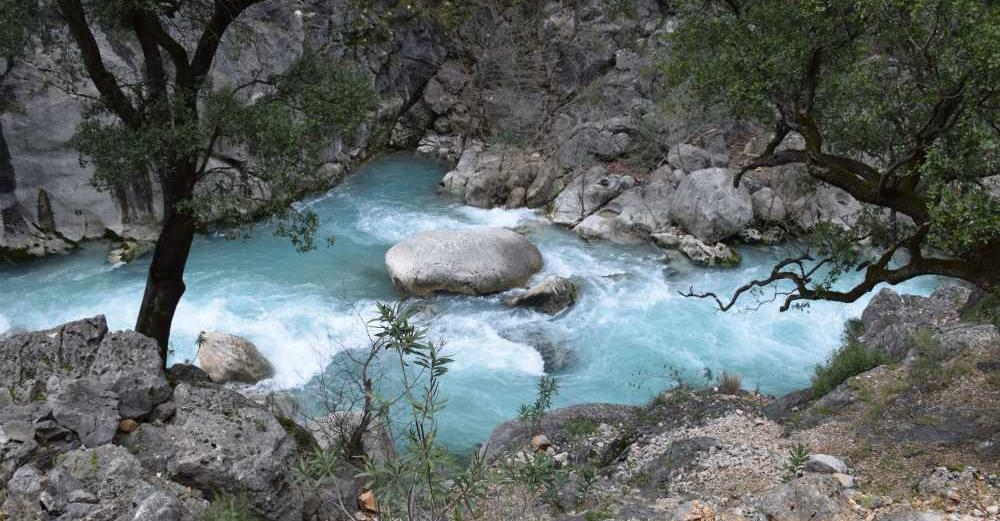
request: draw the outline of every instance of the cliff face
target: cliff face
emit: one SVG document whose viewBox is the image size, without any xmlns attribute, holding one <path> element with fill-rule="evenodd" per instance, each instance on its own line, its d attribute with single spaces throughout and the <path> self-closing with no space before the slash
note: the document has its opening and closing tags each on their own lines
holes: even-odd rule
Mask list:
<svg viewBox="0 0 1000 521">
<path fill-rule="evenodd" d="M 0 115 L 9 160 L 3 170 L 4 209 L 17 205 L 18 219 L 7 215 L 5 229 L 11 229 L 15 222 L 52 233 L 37 245 L 21 239 L 24 233 L 0 235 L 0 250 L 35 256 L 65 251 L 80 241 L 110 235 L 139 240 L 155 239 L 163 209 L 156 180 L 138 176 L 129 185 L 110 192 L 100 192 L 90 184 L 91 169 L 82 165 L 70 141 L 86 107 L 85 96 L 97 94 L 85 76 L 68 86 L 38 71 L 66 57 L 42 50 L 15 68 L 5 80 L 18 110 Z M 233 32 L 253 33 L 254 48 L 246 49 L 240 36 L 228 35 L 212 71 L 212 83 L 233 84 L 260 70 L 283 71 L 295 61 L 307 44 L 337 57 L 355 61 L 370 78 L 381 98 L 381 108 L 356 143 L 345 143 L 339 138 L 332 139 L 323 185 L 306 187 L 302 190 L 324 189 L 338 181 L 346 167 L 364 156 L 376 130 L 392 123 L 409 107 L 446 54 L 440 37 L 428 21 L 412 16 L 389 20 L 387 37 L 367 42 L 358 40 L 358 31 L 372 23 L 349 2 L 312 0 L 293 4 L 274 0 L 253 7 Z M 97 35 L 106 63 L 124 78 L 141 78 L 139 53 L 110 34 Z"/>
</svg>

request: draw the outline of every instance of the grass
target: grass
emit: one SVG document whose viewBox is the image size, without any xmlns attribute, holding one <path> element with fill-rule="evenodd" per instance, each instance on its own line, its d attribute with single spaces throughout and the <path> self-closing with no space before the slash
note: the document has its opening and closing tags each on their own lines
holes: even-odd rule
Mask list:
<svg viewBox="0 0 1000 521">
<path fill-rule="evenodd" d="M 721 393 L 729 395 L 735 395 L 739 393 L 742 387 L 742 378 L 739 374 L 723 371 L 719 378 L 719 389 Z"/>
<path fill-rule="evenodd" d="M 990 323 L 1000 328 L 1000 294 L 993 293 L 985 295 L 962 312 L 962 319 L 967 321 L 983 323 Z"/>
<path fill-rule="evenodd" d="M 578 417 L 566 422 L 565 427 L 567 433 L 574 437 L 586 437 L 596 432 L 597 426 L 594 421 L 588 418 Z"/>
<path fill-rule="evenodd" d="M 942 390 L 950 386 L 953 380 L 960 375 L 962 369 L 945 363 L 949 360 L 949 352 L 934 335 L 932 331 L 922 329 L 912 336 L 916 351 L 916 357 L 911 367 L 910 374 L 911 381 L 922 390 L 929 391 Z"/>
<path fill-rule="evenodd" d="M 245 496 L 218 496 L 211 504 L 199 517 L 199 521 L 260 521 L 260 517 L 255 514 L 249 506 L 250 502 Z"/>
<path fill-rule="evenodd" d="M 869 349 L 858 340 L 863 332 L 863 325 L 859 320 L 853 319 L 846 323 L 841 347 L 834 352 L 824 365 L 816 365 L 811 387 L 814 396 L 819 397 L 825 395 L 850 378 L 888 362 L 888 357 L 883 353 Z"/>
</svg>

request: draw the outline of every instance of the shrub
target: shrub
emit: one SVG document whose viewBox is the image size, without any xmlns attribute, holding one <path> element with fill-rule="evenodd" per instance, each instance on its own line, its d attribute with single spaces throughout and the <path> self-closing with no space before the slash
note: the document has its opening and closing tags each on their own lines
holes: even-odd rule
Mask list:
<svg viewBox="0 0 1000 521">
<path fill-rule="evenodd" d="M 1000 328 L 1000 294 L 996 293 L 989 293 L 981 297 L 962 311 L 962 319 L 969 321 L 983 323 L 990 323 Z"/>
<path fill-rule="evenodd" d="M 341 452 L 335 449 L 324 449 L 318 448 L 299 457 L 295 462 L 292 470 L 295 480 L 301 484 L 316 486 L 326 483 L 334 479 L 341 463 Z"/>
<path fill-rule="evenodd" d="M 851 333 L 849 325 L 845 335 L 845 343 L 832 354 L 825 365 L 816 365 L 811 388 L 814 396 L 823 396 L 851 377 L 888 362 L 888 358 L 883 353 L 869 349 L 857 341 L 857 336 Z"/>
<path fill-rule="evenodd" d="M 959 372 L 958 368 L 946 366 L 945 362 L 950 358 L 947 350 L 930 330 L 922 329 L 913 335 L 913 342 L 916 355 L 910 370 L 910 378 L 913 383 L 922 389 L 928 391 L 942 390 L 948 387 L 954 378 L 958 376 Z"/>
<path fill-rule="evenodd" d="M 519 411 L 519 417 L 523 422 L 528 423 L 533 431 L 538 431 L 540 428 L 540 424 L 545 412 L 551 408 L 552 400 L 558 393 L 558 382 L 555 377 L 547 376 L 541 376 L 538 381 L 535 403 L 529 404 L 521 404 Z"/>
<path fill-rule="evenodd" d="M 566 421 L 565 428 L 566 432 L 574 437 L 584 437 L 594 433 L 597 429 L 597 426 L 594 421 L 588 418 L 579 417 Z"/>
<path fill-rule="evenodd" d="M 789 452 L 786 462 L 783 467 L 785 471 L 785 480 L 789 481 L 800 475 L 803 471 L 806 463 L 810 454 L 810 450 L 806 445 L 800 444 L 796 444 Z"/>
<path fill-rule="evenodd" d="M 739 374 L 723 371 L 719 378 L 719 389 L 722 394 L 734 395 L 738 394 L 742 387 L 742 378 Z"/>
<path fill-rule="evenodd" d="M 260 521 L 260 517 L 255 514 L 249 506 L 250 502 L 245 496 L 218 496 L 200 516 L 198 521 Z"/>
</svg>

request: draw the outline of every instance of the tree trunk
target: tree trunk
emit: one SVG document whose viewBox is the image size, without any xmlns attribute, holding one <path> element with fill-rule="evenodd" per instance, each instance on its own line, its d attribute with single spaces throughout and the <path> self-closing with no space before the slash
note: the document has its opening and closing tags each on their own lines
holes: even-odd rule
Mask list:
<svg viewBox="0 0 1000 521">
<path fill-rule="evenodd" d="M 177 209 L 176 202 L 183 198 L 168 197 L 165 206 L 165 215 L 160 235 L 155 248 L 148 274 L 146 287 L 136 323 L 135 330 L 157 341 L 163 362 L 166 367 L 169 346 L 169 337 L 176 308 L 185 290 L 183 275 L 190 251 L 195 231 L 195 220 L 186 212 Z"/>
</svg>

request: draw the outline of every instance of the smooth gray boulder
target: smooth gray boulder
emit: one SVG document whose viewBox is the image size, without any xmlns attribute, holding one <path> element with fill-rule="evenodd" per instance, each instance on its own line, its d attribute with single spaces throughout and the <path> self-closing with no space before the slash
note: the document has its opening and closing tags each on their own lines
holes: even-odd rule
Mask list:
<svg viewBox="0 0 1000 521">
<path fill-rule="evenodd" d="M 848 467 L 843 461 L 833 456 L 822 454 L 810 454 L 805 466 L 806 471 L 827 474 L 848 474 Z"/>
<path fill-rule="evenodd" d="M 770 188 L 765 187 L 758 190 L 752 194 L 752 205 L 754 220 L 765 223 L 780 222 L 786 220 L 787 214 L 783 200 Z"/>
<path fill-rule="evenodd" d="M 496 293 L 526 284 L 530 277 L 542 268 L 543 260 L 538 248 L 521 234 L 502 228 L 471 228 L 458 230 L 438 230 L 421 233 L 393 246 L 385 255 L 386 267 L 393 283 L 403 293 L 409 295 L 426 295 L 436 292 L 447 292 L 478 295 Z"/>
<path fill-rule="evenodd" d="M 274 376 L 274 369 L 271 363 L 261 354 L 256 346 L 248 340 L 238 336 L 217 332 L 202 332 L 198 338 L 198 350 L 196 360 L 199 367 L 208 374 L 210 380 L 217 383 L 234 382 L 253 384 Z"/>
<path fill-rule="evenodd" d="M 533 308 L 549 314 L 556 314 L 574 304 L 577 297 L 578 289 L 575 283 L 568 278 L 552 275 L 522 293 L 507 298 L 505 302 L 511 306 Z"/>
<path fill-rule="evenodd" d="M 668 152 L 667 160 L 670 165 L 678 169 L 688 172 L 692 172 L 713 167 L 727 167 L 729 158 L 724 155 L 711 153 L 701 148 L 685 143 L 681 143 L 676 145 L 671 146 Z"/>
<path fill-rule="evenodd" d="M 682 181 L 673 195 L 671 203 L 671 213 L 673 220 L 691 234 L 706 243 L 715 243 L 737 234 L 753 220 L 752 200 L 747 188 L 742 185 L 738 187 L 733 186 L 734 173 L 730 169 L 712 168 L 693 172 Z"/>
<path fill-rule="evenodd" d="M 651 174 L 650 179 L 644 184 L 627 190 L 609 202 L 604 207 L 588 216 L 573 229 L 581 237 L 588 240 L 606 240 L 617 243 L 626 244 L 644 242 L 653 231 L 661 229 L 670 224 L 671 198 L 680 180 L 668 167 L 659 169 Z"/>
<path fill-rule="evenodd" d="M 253 502 L 253 506 L 268 519 L 279 521 L 298 521 L 302 518 L 303 496 L 292 482 L 288 470 L 292 466 L 297 447 L 295 441 L 269 411 L 241 394 L 214 384 L 192 384 L 184 382 L 177 386 L 174 393 L 176 413 L 165 425 L 145 424 L 138 430 L 122 438 L 121 443 L 134 453 L 146 469 L 189 487 L 208 493 L 246 494 Z"/>
<path fill-rule="evenodd" d="M 119 416 L 118 409 L 119 405 L 116 395 L 105 385 L 90 379 L 78 379 L 60 380 L 57 376 L 52 376 L 48 385 L 49 396 L 47 403 L 52 409 L 52 415 L 59 424 L 75 432 L 85 447 L 94 447 L 106 444 L 111 442 L 118 428 Z"/>
<path fill-rule="evenodd" d="M 837 521 L 851 518 L 852 510 L 848 500 L 842 495 L 840 483 L 831 476 L 819 474 L 806 474 L 770 491 L 762 498 L 760 509 L 766 518 L 787 521 Z"/>
<path fill-rule="evenodd" d="M 559 194 L 552 203 L 550 214 L 552 221 L 556 223 L 571 226 L 575 225 L 616 197 L 624 191 L 635 186 L 635 180 L 629 176 L 609 174 L 604 167 L 596 166 L 576 176 Z"/>
</svg>

